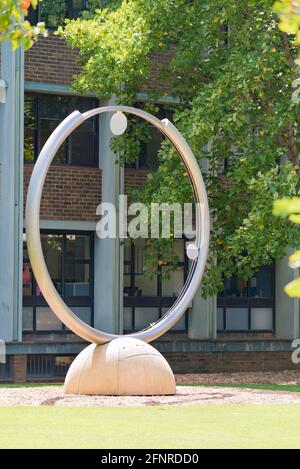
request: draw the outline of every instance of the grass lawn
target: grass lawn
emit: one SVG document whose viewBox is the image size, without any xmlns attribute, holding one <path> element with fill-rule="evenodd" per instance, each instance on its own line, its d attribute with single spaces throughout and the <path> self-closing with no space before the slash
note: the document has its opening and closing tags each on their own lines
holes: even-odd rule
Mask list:
<svg viewBox="0 0 300 469">
<path fill-rule="evenodd" d="M 10 407 L 0 407 L 0 448 L 171 448 L 300 448 L 300 404 L 271 405 L 239 405 L 179 407 L 172 406 L 166 407 Z"/>
</svg>

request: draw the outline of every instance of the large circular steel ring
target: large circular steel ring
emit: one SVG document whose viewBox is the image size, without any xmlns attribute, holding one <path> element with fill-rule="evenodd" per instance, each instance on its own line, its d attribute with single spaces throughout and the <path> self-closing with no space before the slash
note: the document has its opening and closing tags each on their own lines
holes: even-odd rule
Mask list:
<svg viewBox="0 0 300 469">
<path fill-rule="evenodd" d="M 108 106 L 91 110 L 82 114 L 78 111 L 73 112 L 56 128 L 46 142 L 38 158 L 33 170 L 28 190 L 26 205 L 26 229 L 28 253 L 36 280 L 43 295 L 49 306 L 63 323 L 76 334 L 88 341 L 98 344 L 102 344 L 121 336 L 100 331 L 88 325 L 78 318 L 65 303 L 58 293 L 50 277 L 44 258 L 40 236 L 40 206 L 43 189 L 48 170 L 58 149 L 70 134 L 82 123 L 87 119 L 98 114 L 109 112 L 124 112 L 136 115 L 147 121 L 157 128 L 173 145 L 177 151 L 186 169 L 193 189 L 196 205 L 196 225 L 197 233 L 195 243 L 198 249 L 198 257 L 192 262 L 188 277 L 178 298 L 169 310 L 154 324 L 140 331 L 127 335 L 149 343 L 159 337 L 171 328 L 182 316 L 189 306 L 200 285 L 208 254 L 210 229 L 209 208 L 205 187 L 199 166 L 188 144 L 173 124 L 166 119 L 161 121 L 152 115 L 141 110 L 125 106 Z"/>
</svg>

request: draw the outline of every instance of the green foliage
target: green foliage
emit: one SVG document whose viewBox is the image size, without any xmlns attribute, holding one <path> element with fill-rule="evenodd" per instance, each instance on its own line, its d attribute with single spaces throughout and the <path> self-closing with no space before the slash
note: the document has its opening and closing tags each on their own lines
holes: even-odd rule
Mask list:
<svg viewBox="0 0 300 469">
<path fill-rule="evenodd" d="M 42 33 L 45 34 L 44 24 L 40 23 L 35 26 L 31 26 L 30 22 L 23 17 L 27 15 L 29 6 L 32 5 L 35 9 L 39 0 L 1 0 L 0 11 L 0 43 L 5 41 L 10 40 L 12 45 L 12 49 L 14 50 L 23 45 L 25 49 L 29 49 L 37 39 L 38 35 Z"/>
<path fill-rule="evenodd" d="M 96 92 L 102 97 L 117 96 L 118 101 L 124 104 L 134 104 L 137 93 L 150 75 L 152 52 L 173 50 L 173 60 L 161 70 L 161 76 L 167 76 L 178 102 L 174 115 L 174 122 L 190 144 L 200 164 L 209 162 L 205 176 L 212 218 L 211 251 L 204 281 L 206 295 L 222 289 L 224 278 L 236 274 L 247 279 L 263 264 L 271 263 L 283 255 L 288 245 L 299 245 L 298 227 L 271 214 L 273 201 L 283 197 L 296 197 L 299 193 L 298 159 L 299 147 L 298 125 L 299 121 L 299 107 L 291 101 L 291 85 L 297 75 L 296 58 L 297 50 L 292 37 L 284 30 L 278 30 L 277 17 L 270 0 L 263 0 L 242 2 L 235 0 L 208 2 L 204 0 L 174 0 L 166 2 L 161 0 L 127 0 L 112 8 L 99 9 L 92 17 L 67 22 L 65 28 L 59 32 L 71 46 L 79 48 L 82 73 L 75 79 L 74 88 L 80 92 Z M 143 202 L 186 202 L 192 200 L 190 184 L 177 155 L 168 143 L 163 143 L 159 155 L 160 168 L 149 175 L 147 183 L 135 198 Z M 132 160 L 140 145 L 136 132 L 130 133 L 134 140 L 121 138 L 118 145 L 124 152 L 123 159 Z M 156 240 L 151 245 L 160 253 L 162 262 L 170 261 L 170 250 Z M 152 97 L 166 93 L 156 88 L 149 91 Z M 148 138 L 145 126 L 141 125 L 141 140 Z"/>
<path fill-rule="evenodd" d="M 279 27 L 283 32 L 291 33 L 296 35 L 296 40 L 299 45 L 300 41 L 300 36 L 299 32 L 300 28 L 300 2 L 296 0 L 280 0 L 275 2 L 274 6 L 274 10 L 279 14 L 280 20 Z"/>
<path fill-rule="evenodd" d="M 281 0 L 274 3 L 274 9 L 279 15 L 280 20 L 279 27 L 281 31 L 295 35 L 295 44 L 300 45 L 300 2 L 293 0 Z M 273 214 L 277 216 L 286 217 L 293 223 L 300 224 L 300 198 L 295 197 L 291 198 L 284 198 L 273 203 Z M 297 278 L 285 286 L 285 291 L 289 296 L 300 298 L 300 278 Z M 300 265 L 300 249 L 290 256 L 289 261 L 290 268 L 299 269 Z M 298 58 L 295 62 L 299 65 L 299 52 L 298 54 Z M 298 104 L 298 98 L 294 101 Z M 298 83 L 299 79 L 294 82 Z"/>
</svg>

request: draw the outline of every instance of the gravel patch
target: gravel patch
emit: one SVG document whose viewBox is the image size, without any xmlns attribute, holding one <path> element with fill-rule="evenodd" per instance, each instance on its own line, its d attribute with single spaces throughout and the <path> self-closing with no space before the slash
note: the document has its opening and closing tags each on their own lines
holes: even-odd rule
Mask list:
<svg viewBox="0 0 300 469">
<path fill-rule="evenodd" d="M 286 370 L 278 372 L 249 372 L 227 373 L 218 373 L 210 374 L 206 373 L 200 374 L 184 374 L 176 375 L 176 380 L 177 384 L 212 384 L 210 385 L 219 384 L 300 384 L 300 369 L 298 370 Z"/>
<path fill-rule="evenodd" d="M 49 386 L 45 387 L 25 388 L 0 388 L 0 407 L 3 406 L 148 406 L 171 405 L 182 406 L 205 405 L 236 404 L 273 404 L 300 403 L 300 393 L 294 393 L 283 391 L 273 391 L 251 390 L 235 388 L 204 387 L 190 386 L 178 386 L 176 395 L 172 396 L 110 396 L 64 395 L 62 386 Z"/>
</svg>

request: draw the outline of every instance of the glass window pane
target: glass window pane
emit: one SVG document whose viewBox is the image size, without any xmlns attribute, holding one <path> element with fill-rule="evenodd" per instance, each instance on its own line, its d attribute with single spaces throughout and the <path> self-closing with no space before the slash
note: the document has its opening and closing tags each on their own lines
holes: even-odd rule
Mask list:
<svg viewBox="0 0 300 469">
<path fill-rule="evenodd" d="M 178 240 L 174 240 L 173 246 L 173 250 L 174 252 L 178 257 L 178 262 L 184 262 L 185 254 L 185 241 L 182 239 L 176 239 Z"/>
<path fill-rule="evenodd" d="M 40 133 L 39 150 L 41 150 L 43 146 L 51 134 L 60 123 L 64 119 L 68 113 L 68 98 L 64 96 L 52 95 L 41 95 L 38 99 L 39 104 L 40 126 Z M 66 164 L 66 157 L 67 145 L 65 141 L 64 144 L 59 148 L 53 161 L 55 165 L 56 164 Z"/>
<path fill-rule="evenodd" d="M 150 139 L 147 143 L 142 143 L 141 150 L 138 161 L 138 167 L 145 169 L 153 170 L 157 169 L 158 165 L 158 160 L 157 155 L 161 145 L 161 143 L 164 139 L 161 133 L 154 127 L 149 125 L 149 129 Z"/>
<path fill-rule="evenodd" d="M 92 325 L 92 308 L 90 307 L 82 307 L 72 306 L 71 308 L 74 313 L 83 321 L 87 324 L 90 325 Z"/>
<path fill-rule="evenodd" d="M 22 330 L 25 331 L 32 331 L 33 329 L 33 308 L 31 307 L 23 307 L 22 314 Z"/>
<path fill-rule="evenodd" d="M 36 129 L 37 125 L 36 118 L 36 113 L 37 99 L 36 95 L 27 93 L 25 93 L 24 98 L 24 127 L 27 128 L 32 129 Z"/>
<path fill-rule="evenodd" d="M 273 309 L 271 308 L 251 308 L 251 329 L 256 330 L 272 330 L 273 328 Z"/>
<path fill-rule="evenodd" d="M 273 298 L 273 279 L 274 275 L 272 266 L 262 266 L 255 276 L 250 279 L 249 284 L 248 291 L 249 297 L 264 298 Z"/>
<path fill-rule="evenodd" d="M 81 166 L 96 166 L 97 160 L 96 156 L 97 144 L 97 135 L 96 130 L 98 116 L 93 118 L 89 119 L 80 125 L 71 135 L 71 151 L 69 164 Z M 70 107 L 69 112 L 76 110 L 83 112 L 87 111 L 97 106 L 97 103 L 93 100 L 86 98 L 73 97 L 70 101 Z"/>
<path fill-rule="evenodd" d="M 93 132 L 87 131 L 83 128 L 80 128 L 73 132 L 71 139 L 71 152 L 69 164 L 77 166 L 88 166 L 92 167 L 95 166 L 95 136 Z"/>
<path fill-rule="evenodd" d="M 62 283 L 61 274 L 61 264 L 62 242 L 62 235 L 42 234 L 41 237 L 43 252 L 50 276 L 57 290 L 61 293 L 61 281 Z M 36 295 L 40 294 L 40 291 L 37 285 Z"/>
<path fill-rule="evenodd" d="M 133 308 L 128 307 L 124 307 L 123 310 L 123 330 L 126 331 L 132 331 L 133 321 Z"/>
<path fill-rule="evenodd" d="M 35 147 L 36 131 L 32 129 L 28 128 L 24 128 L 24 158 L 25 162 L 29 163 L 33 163 L 35 160 Z"/>
<path fill-rule="evenodd" d="M 132 262 L 131 261 L 131 243 L 127 240 L 125 240 L 124 245 L 124 261 L 126 261 L 128 263 Z"/>
<path fill-rule="evenodd" d="M 67 263 L 65 266 L 65 296 L 90 296 L 90 265 L 87 263 Z"/>
<path fill-rule="evenodd" d="M 48 119 L 41 119 L 40 122 L 40 131 L 39 150 L 41 151 L 44 145 L 52 133 L 60 123 L 61 121 L 60 120 Z M 57 151 L 53 161 L 53 164 L 65 164 L 66 162 L 66 157 L 67 145 L 65 141 L 60 148 Z"/>
<path fill-rule="evenodd" d="M 67 6 L 67 0 L 48 0 L 40 3 L 41 13 L 41 21 L 44 21 L 48 28 L 56 28 L 59 26 L 64 24 L 64 20 L 67 16 L 68 11 Z"/>
<path fill-rule="evenodd" d="M 169 278 L 162 278 L 162 296 L 169 297 L 177 297 L 179 294 L 184 284 L 184 268 L 183 266 L 176 269 L 176 270 L 169 273 Z M 164 268 L 163 270 L 163 276 L 164 274 Z"/>
<path fill-rule="evenodd" d="M 50 121 L 55 120 L 60 122 L 68 113 L 68 102 L 69 98 L 67 96 L 55 95 L 50 95 L 42 94 L 38 96 L 39 104 L 39 113 L 41 119 L 50 120 Z"/>
<path fill-rule="evenodd" d="M 134 295 L 137 296 L 157 296 L 157 276 L 150 277 L 150 276 L 144 274 L 140 274 L 135 276 L 135 290 Z"/>
<path fill-rule="evenodd" d="M 62 324 L 55 314 L 52 311 L 49 307 L 37 307 L 36 310 L 36 330 L 41 331 L 55 331 L 62 330 Z"/>
<path fill-rule="evenodd" d="M 144 272 L 145 253 L 145 249 L 144 240 L 140 239 L 137 239 L 134 245 L 134 253 L 135 259 L 134 272 L 136 275 L 145 273 Z"/>
<path fill-rule="evenodd" d="M 24 158 L 26 162 L 34 162 L 35 158 L 35 149 L 36 131 L 37 125 L 36 116 L 36 112 L 37 100 L 35 95 L 25 94 L 24 99 Z"/>
<path fill-rule="evenodd" d="M 187 319 L 188 311 L 186 311 L 182 318 L 169 330 L 174 331 L 183 332 L 187 330 Z M 161 313 L 162 313 L 162 317 L 169 309 L 170 308 L 162 308 Z"/>
<path fill-rule="evenodd" d="M 72 0 L 72 18 L 76 19 L 77 18 L 78 18 L 86 6 L 86 0 Z"/>
<path fill-rule="evenodd" d="M 130 296 L 132 291 L 131 286 L 131 276 L 127 274 L 124 274 L 123 281 L 124 292 L 124 296 Z"/>
<path fill-rule="evenodd" d="M 135 260 L 134 264 L 135 284 L 135 289 L 134 294 L 137 296 L 157 296 L 157 276 L 149 276 L 144 273 L 145 252 L 144 239 L 137 239 L 134 245 L 134 252 Z"/>
<path fill-rule="evenodd" d="M 233 277 L 230 278 L 225 280 L 225 288 L 223 292 L 221 292 L 220 296 L 231 297 L 247 297 L 247 281 L 241 278 Z"/>
<path fill-rule="evenodd" d="M 61 376 L 65 377 L 68 370 L 74 358 L 73 356 L 57 356 L 55 357 L 54 370 L 54 376 Z"/>
<path fill-rule="evenodd" d="M 172 331 L 176 331 L 181 332 L 186 331 L 186 320 L 187 322 L 186 314 L 189 314 L 186 312 L 182 318 L 169 330 Z"/>
<path fill-rule="evenodd" d="M 226 330 L 248 330 L 248 308 L 226 308 Z"/>
<path fill-rule="evenodd" d="M 32 296 L 33 292 L 33 275 L 30 264 L 25 262 L 24 261 L 23 268 L 22 281 L 23 297 L 28 297 Z"/>
<path fill-rule="evenodd" d="M 224 319 L 223 308 L 217 308 L 217 330 L 221 331 L 224 330 Z"/>
<path fill-rule="evenodd" d="M 90 236 L 87 235 L 69 234 L 66 237 L 66 256 L 68 261 L 83 260 L 90 260 Z"/>
<path fill-rule="evenodd" d="M 145 307 L 136 307 L 135 310 L 135 329 L 137 330 L 142 329 L 148 327 L 151 323 L 156 322 L 159 318 L 159 309 L 150 307 L 149 308 Z"/>
</svg>

